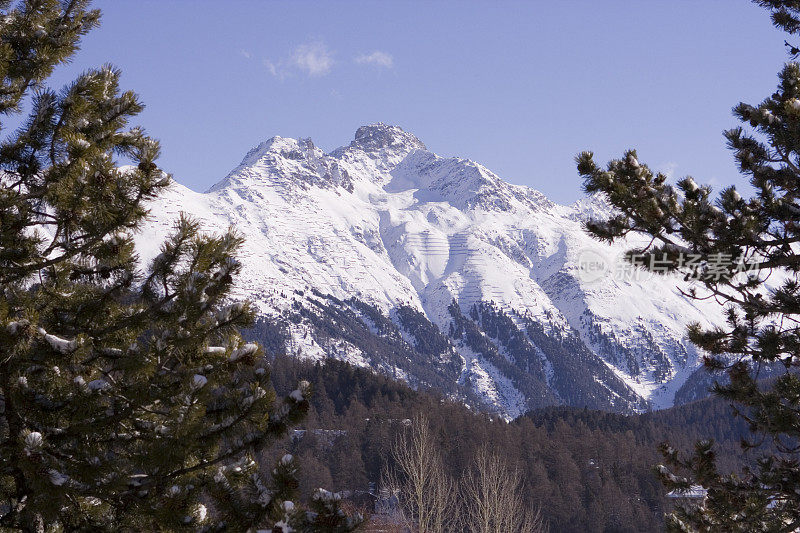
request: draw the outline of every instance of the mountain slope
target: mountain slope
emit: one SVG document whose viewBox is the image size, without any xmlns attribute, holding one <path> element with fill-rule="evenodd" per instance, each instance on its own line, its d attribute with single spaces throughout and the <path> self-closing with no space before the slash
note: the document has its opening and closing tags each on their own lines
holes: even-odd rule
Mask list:
<svg viewBox="0 0 800 533">
<path fill-rule="evenodd" d="M 335 357 L 388 372 L 415 384 L 436 387 L 463 398 L 474 397 L 511 418 L 531 408 L 560 403 L 623 411 L 671 406 L 676 392 L 699 366 L 699 355 L 685 337 L 687 323 L 722 321 L 715 302 L 692 302 L 681 295 L 675 279 L 608 275 L 595 280 L 583 276 L 579 266 L 588 252 L 611 263 L 635 242 L 610 246 L 593 241 L 581 228 L 585 218 L 609 216 L 611 210 L 599 198 L 588 198 L 568 207 L 555 204 L 533 189 L 507 183 L 480 164 L 464 159 L 438 157 L 414 136 L 394 126 L 378 124 L 358 128 L 353 142 L 326 155 L 308 139 L 272 138 L 250 151 L 232 172 L 204 195 L 176 184 L 151 207 L 151 219 L 138 241 L 145 261 L 158 252 L 152 245 L 161 241 L 180 211 L 196 216 L 208 230 L 223 230 L 232 226 L 246 237 L 237 296 L 251 298 L 265 320 L 280 330 L 284 350 L 312 358 Z M 361 336 L 396 336 L 402 349 L 390 358 L 360 344 L 359 335 L 337 336 L 334 332 L 344 313 L 358 318 L 364 326 Z M 425 364 L 434 374 L 419 376 Z M 419 348 L 433 343 L 438 352 Z"/>
</svg>

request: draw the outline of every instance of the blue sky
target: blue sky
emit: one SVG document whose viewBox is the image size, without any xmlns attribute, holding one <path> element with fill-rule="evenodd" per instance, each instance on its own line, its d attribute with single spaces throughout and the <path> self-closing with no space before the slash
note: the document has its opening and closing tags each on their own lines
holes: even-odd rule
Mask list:
<svg viewBox="0 0 800 533">
<path fill-rule="evenodd" d="M 380 121 L 398 125 L 416 134 L 432 151 L 445 156 L 464 156 L 482 163 L 510 182 L 532 186 L 560 203 L 572 202 L 582 195 L 572 157 L 581 150 L 592 149 L 603 162 L 632 146 L 639 150 L 640 160 L 678 176 L 690 174 L 702 183 L 741 184 L 720 132 L 736 124 L 729 111 L 739 101 L 757 103 L 774 91 L 780 66 L 787 60 L 782 33 L 772 28 L 767 13 L 746 0 L 546 1 L 524 2 L 306 2 L 150 0 L 108 0 L 94 4 L 104 11 L 102 26 L 85 38 L 83 48 L 71 64 L 56 71 L 55 82 L 64 83 L 86 68 L 110 62 L 123 69 L 123 86 L 138 91 L 147 107 L 139 122 L 163 144 L 162 166 L 190 188 L 203 191 L 225 176 L 252 146 L 274 135 L 309 138 L 326 151 L 348 143 L 359 125 Z"/>
</svg>

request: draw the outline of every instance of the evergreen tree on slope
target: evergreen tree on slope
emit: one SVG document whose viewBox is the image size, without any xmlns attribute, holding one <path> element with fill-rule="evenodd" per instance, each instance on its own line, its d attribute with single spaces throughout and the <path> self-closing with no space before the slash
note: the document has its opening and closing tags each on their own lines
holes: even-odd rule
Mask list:
<svg viewBox="0 0 800 533">
<path fill-rule="evenodd" d="M 727 325 L 714 330 L 691 326 L 689 339 L 709 353 L 705 365 L 712 370 L 727 369 L 730 377 L 729 385 L 715 387 L 716 393 L 733 402 L 739 415 L 746 418 L 757 442 L 766 436 L 775 453 L 760 452 L 756 466 L 735 475 L 722 475 L 717 471 L 711 442 L 697 442 L 694 457 L 684 458 L 666 444 L 663 449 L 668 464 L 690 476 L 678 476 L 664 466 L 659 468 L 662 479 L 669 489 L 683 489 L 696 482 L 709 489 L 706 504 L 676 511 L 669 519 L 669 527 L 678 531 L 796 531 L 800 526 L 800 378 L 795 370 L 800 366 L 800 157 L 800 65 L 791 61 L 780 71 L 777 91 L 758 105 L 738 104 L 733 114 L 750 129 L 738 127 L 724 133 L 741 172 L 748 177 L 755 193 L 745 200 L 731 185 L 714 198 L 709 187 L 699 186 L 689 176 L 671 187 L 663 173 L 655 173 L 639 162 L 633 149 L 601 169 L 589 151 L 577 156 L 578 169 L 588 193 L 602 193 L 618 211 L 612 219 L 587 223 L 588 229 L 597 238 L 612 241 L 637 232 L 654 238 L 652 243 L 636 260 L 645 266 L 671 264 L 672 269 L 699 279 L 689 295 L 716 298 L 726 309 Z M 800 33 L 800 2 L 793 0 L 758 0 L 758 4 L 770 10 L 774 24 L 792 34 Z M 757 382 L 757 369 L 762 363 L 783 364 L 787 371 L 767 386 Z M 685 262 L 690 256 L 700 256 L 699 271 Z M 758 443 L 742 442 L 745 448 Z"/>
<path fill-rule="evenodd" d="M 26 121 L 0 144 L 0 492 L 0 526 L 27 531 L 64 530 L 244 530 L 265 525 L 276 530 L 347 531 L 356 523 L 339 510 L 338 496 L 319 490 L 308 512 L 295 507 L 296 467 L 291 456 L 282 458 L 268 482 L 260 478 L 254 456 L 306 414 L 311 388 L 305 383 L 283 400 L 276 399 L 259 346 L 243 342 L 237 328 L 251 323 L 252 313 L 246 303 L 231 303 L 227 296 L 239 267 L 234 255 L 242 240 L 233 233 L 217 236 L 202 235 L 197 224 L 183 217 L 147 271 L 140 271 L 131 236 L 146 215 L 145 204 L 169 184 L 169 177 L 155 165 L 160 145 L 128 121 L 143 109 L 136 95 L 119 87 L 119 71 L 107 66 L 87 72 L 58 92 L 44 85 L 55 66 L 70 60 L 82 36 L 99 23 L 99 11 L 89 9 L 87 0 L 29 0 L 18 2 L 0 1 L 0 120 L 1 127 L 30 108 Z"/>
</svg>

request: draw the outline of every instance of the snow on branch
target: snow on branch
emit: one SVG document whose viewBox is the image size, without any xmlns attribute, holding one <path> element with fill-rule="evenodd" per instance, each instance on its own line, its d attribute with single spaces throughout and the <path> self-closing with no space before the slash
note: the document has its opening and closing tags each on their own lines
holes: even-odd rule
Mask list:
<svg viewBox="0 0 800 533">
<path fill-rule="evenodd" d="M 243 346 L 233 351 L 228 359 L 232 362 L 236 361 L 243 357 L 249 356 L 255 353 L 258 349 L 258 344 L 252 343 L 248 343 Z"/>
<path fill-rule="evenodd" d="M 78 339 L 68 340 L 46 332 L 41 326 L 38 331 L 54 350 L 66 354 L 75 351 L 81 344 Z"/>
<path fill-rule="evenodd" d="M 222 355 L 226 353 L 226 347 L 210 346 L 205 348 L 205 353 L 211 355 Z"/>
</svg>

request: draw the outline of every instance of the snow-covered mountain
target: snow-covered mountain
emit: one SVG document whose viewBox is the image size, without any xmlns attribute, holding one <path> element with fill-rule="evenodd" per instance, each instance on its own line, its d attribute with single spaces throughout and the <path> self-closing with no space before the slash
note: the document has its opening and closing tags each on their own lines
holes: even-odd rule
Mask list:
<svg viewBox="0 0 800 533">
<path fill-rule="evenodd" d="M 270 348 L 315 358 L 338 357 L 397 376 L 415 385 L 435 387 L 469 401 L 480 402 L 510 417 L 534 407 L 562 403 L 623 411 L 666 407 L 692 393 L 679 390 L 700 365 L 699 355 L 685 337 L 687 323 L 722 321 L 717 303 L 690 301 L 680 294 L 676 278 L 614 275 L 614 260 L 635 242 L 609 246 L 589 238 L 581 227 L 585 218 L 609 216 L 610 209 L 600 198 L 588 198 L 569 206 L 557 205 L 532 188 L 509 184 L 478 163 L 462 158 L 442 158 L 427 150 L 421 140 L 395 126 L 376 124 L 359 128 L 352 143 L 326 154 L 307 139 L 272 138 L 248 152 L 238 167 L 206 193 L 196 193 L 176 183 L 151 208 L 150 221 L 138 240 L 145 261 L 154 255 L 180 211 L 193 215 L 209 230 L 222 231 L 232 226 L 246 238 L 236 296 L 253 300 L 263 317 L 255 331 Z M 603 258 L 610 267 L 604 276 L 587 276 L 578 266 L 588 258 Z"/>
</svg>

